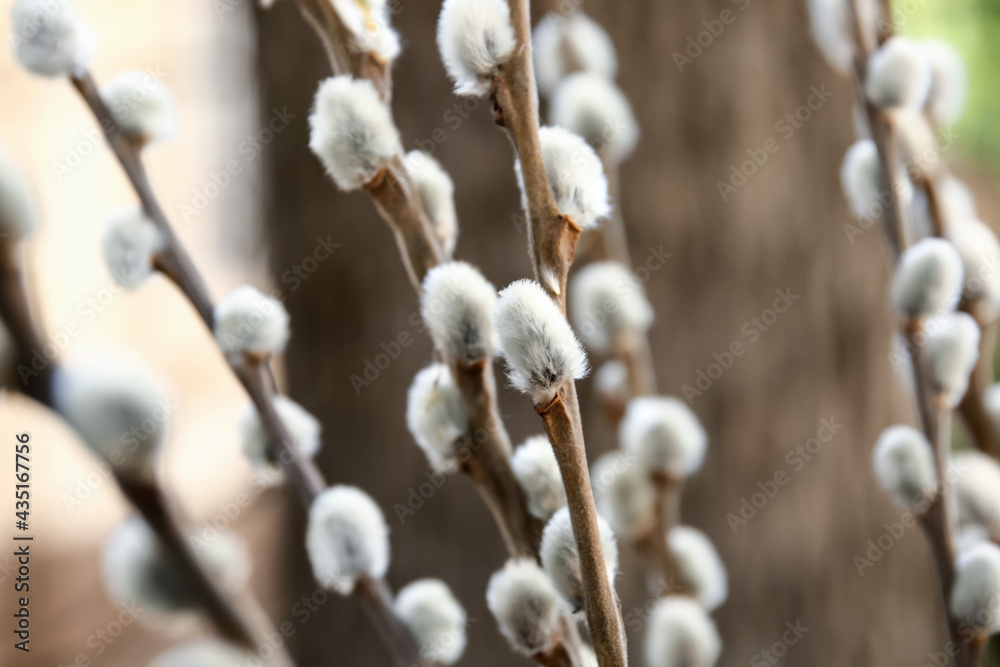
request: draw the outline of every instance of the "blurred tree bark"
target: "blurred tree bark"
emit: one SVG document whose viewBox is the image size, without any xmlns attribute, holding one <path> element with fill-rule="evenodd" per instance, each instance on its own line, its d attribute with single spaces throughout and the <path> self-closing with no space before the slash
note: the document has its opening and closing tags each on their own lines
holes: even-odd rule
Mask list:
<svg viewBox="0 0 1000 667">
<path fill-rule="evenodd" d="M 639 148 L 622 172 L 622 204 L 637 268 L 660 253 L 671 253 L 645 284 L 658 314 L 652 341 L 661 392 L 681 396 L 686 384 L 703 392 L 691 398 L 712 439 L 706 465 L 684 494 L 684 520 L 711 535 L 730 571 L 730 599 L 716 614 L 726 647 L 720 664 L 809 664 L 916 665 L 944 648 L 945 636 L 928 548 L 916 527 L 894 532 L 901 515 L 876 487 L 870 466 L 872 444 L 883 427 L 912 418 L 909 396 L 889 364 L 891 325 L 886 309 L 887 257 L 878 227 L 850 240 L 842 226 L 851 221 L 840 194 L 837 168 L 850 141 L 852 89 L 824 65 L 809 38 L 804 2 L 798 0 L 677 2 L 591 0 L 584 7 L 613 37 L 620 56 L 619 84 L 632 101 L 643 132 Z M 325 448 L 320 461 L 332 482 L 361 485 L 377 499 L 390 522 L 393 559 L 388 580 L 397 588 L 419 577 L 442 577 L 468 608 L 470 643 L 462 664 L 485 666 L 515 663 L 484 604 L 487 578 L 504 560 L 502 542 L 467 479 L 432 480 L 404 425 L 405 390 L 432 350 L 390 234 L 364 195 L 338 193 L 308 149 L 307 115 L 318 81 L 330 73 L 318 41 L 289 1 L 258 15 L 263 119 L 276 107 L 296 117 L 265 155 L 270 173 L 265 235 L 275 281 L 284 289 L 295 330 L 286 361 L 291 395 L 324 420 Z M 394 20 L 405 45 L 395 69 L 394 113 L 407 149 L 431 150 L 455 179 L 461 233 L 456 256 L 477 264 L 497 286 L 530 274 L 524 231 L 516 225 L 519 204 L 508 141 L 493 125 L 487 102 L 453 97 L 437 55 L 433 34 L 440 3 L 398 2 Z M 387 664 L 387 655 L 353 601 L 335 598 L 297 627 L 293 648 L 306 664 Z M 649 602 L 639 561 L 625 553 L 619 579 L 634 664 L 641 664 L 642 610 Z M 299 547 L 302 518 L 291 526 L 290 604 L 314 589 Z M 507 391 L 501 402 L 517 441 L 541 429 L 526 400 Z M 590 458 L 616 445 L 614 435 L 585 403 Z M 329 261 L 306 264 L 320 238 L 339 244 Z M 751 174 L 723 199 L 719 186 L 743 166 Z M 774 320 L 767 312 L 781 291 L 792 305 Z M 757 505 L 737 524 L 744 500 Z M 736 341 L 745 349 L 739 357 L 727 356 Z M 795 626 L 808 629 L 800 639 L 785 631 Z"/>
</svg>

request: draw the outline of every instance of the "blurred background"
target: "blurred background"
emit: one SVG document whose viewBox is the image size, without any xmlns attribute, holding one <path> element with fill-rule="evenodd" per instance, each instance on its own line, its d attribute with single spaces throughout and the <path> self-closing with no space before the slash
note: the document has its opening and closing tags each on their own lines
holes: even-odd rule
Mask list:
<svg viewBox="0 0 1000 667">
<path fill-rule="evenodd" d="M 721 664 L 804 664 L 923 665 L 946 641 L 931 556 L 920 530 L 909 530 L 862 576 L 854 562 L 901 514 L 875 485 L 870 463 L 873 441 L 888 424 L 914 420 L 910 399 L 890 364 L 893 323 L 886 308 L 887 256 L 879 228 L 850 239 L 843 226 L 853 221 L 841 193 L 837 170 L 852 140 L 853 87 L 824 64 L 809 35 L 805 0 L 673 2 L 587 0 L 582 9 L 609 32 L 619 52 L 618 84 L 631 100 L 643 133 L 636 153 L 623 165 L 621 201 L 636 267 L 658 252 L 670 255 L 645 285 L 658 317 L 650 335 L 661 393 L 677 395 L 737 340 L 748 350 L 692 402 L 711 437 L 706 464 L 685 490 L 683 518 L 711 536 L 730 572 L 730 598 L 715 614 L 725 644 Z M 152 182 L 177 231 L 218 298 L 242 282 L 281 289 L 294 332 L 279 372 L 287 393 L 323 421 L 324 447 L 317 460 L 330 481 L 361 486 L 379 502 L 390 524 L 393 557 L 388 579 L 395 588 L 423 576 L 445 580 L 469 611 L 469 644 L 462 665 L 529 664 L 509 651 L 484 603 L 485 583 L 506 558 L 502 542 L 469 480 L 456 475 L 401 522 L 395 511 L 426 478 L 427 464 L 405 428 L 405 391 L 432 351 L 412 317 L 418 309 L 389 232 L 365 196 L 338 193 L 309 149 L 307 116 L 318 81 L 331 73 L 319 43 L 290 0 L 263 12 L 249 0 L 76 1 L 96 35 L 95 75 L 100 82 L 122 69 L 149 70 L 170 86 L 180 108 L 179 138 L 147 152 Z M 254 557 L 253 584 L 275 624 L 293 620 L 292 651 L 304 664 L 390 664 L 387 654 L 354 600 L 331 597 L 303 623 L 292 606 L 315 589 L 303 551 L 304 515 L 286 489 L 255 493 L 252 507 L 229 517 L 233 499 L 248 488 L 251 470 L 240 454 L 235 424 L 246 399 L 193 310 L 162 277 L 129 294 L 112 283 L 100 254 L 99 233 L 109 211 L 134 203 L 134 194 L 70 85 L 31 77 L 5 52 L 0 59 L 0 138 L 34 181 L 45 225 L 27 244 L 30 285 L 43 329 L 67 360 L 108 348 L 131 348 L 169 380 L 178 406 L 170 421 L 165 469 L 168 483 L 199 531 L 215 525 L 245 537 Z M 0 665 L 142 665 L 160 650 L 205 629 L 139 622 L 117 629 L 119 610 L 106 598 L 100 576 L 100 545 L 129 511 L 116 488 L 66 425 L 24 397 L 0 395 L 0 432 L 33 434 L 33 638 L 30 656 L 0 647 Z M 475 263 L 498 287 L 530 274 L 509 142 L 494 125 L 488 103 L 454 97 L 433 43 L 440 2 L 398 0 L 393 19 L 405 49 L 394 67 L 394 113 L 406 147 L 431 151 L 454 179 L 461 230 L 455 257 Z M 946 159 L 975 192 L 982 220 L 997 230 L 1000 97 L 994 84 L 1000 65 L 1000 5 L 994 0 L 924 0 L 900 4 L 902 34 L 950 39 L 967 59 L 971 83 L 970 103 Z M 625 548 L 618 585 L 627 621 L 650 603 L 640 561 Z M 617 446 L 584 380 L 580 386 L 590 458 Z M 725 202 L 716 185 L 772 136 L 780 148 Z M 504 389 L 500 403 L 516 443 L 541 429 L 525 398 Z M 693 61 L 679 68 L 673 57 L 726 8 L 737 16 Z M 416 339 L 359 392 L 350 379 L 404 332 Z M 791 290 L 795 304 L 751 343 L 742 328 L 771 305 L 777 290 Z M 781 470 L 790 478 L 743 526 L 726 519 Z M 775 126 L 804 103 L 816 87 L 833 95 L 788 137 Z M 789 622 L 809 629 L 781 658 L 761 654 L 779 640 Z M 838 426 L 817 452 L 794 454 L 830 422 Z M 302 265 L 321 243 L 338 244 L 328 260 Z M 253 141 L 276 115 L 287 120 L 268 142 Z M 14 558 L 0 554 L 0 582 L 7 591 Z M 234 159 L 241 171 L 221 188 L 217 174 Z M 3 490 L 13 477 L 12 460 L 0 459 Z M 634 664 L 640 664 L 641 633 L 630 634 Z M 8 0 L 0 17 L 0 32 L 9 33 Z M 0 609 L 6 617 L 13 596 L 3 594 Z M 312 266 L 298 282 L 288 272 Z"/>
</svg>

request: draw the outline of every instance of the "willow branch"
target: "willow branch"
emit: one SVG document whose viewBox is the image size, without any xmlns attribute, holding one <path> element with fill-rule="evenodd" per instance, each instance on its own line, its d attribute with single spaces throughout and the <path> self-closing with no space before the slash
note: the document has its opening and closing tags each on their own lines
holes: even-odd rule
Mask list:
<svg viewBox="0 0 1000 667">
<path fill-rule="evenodd" d="M 547 405 L 535 406 L 542 419 L 560 469 L 566 493 L 568 508 L 579 557 L 587 620 L 600 667 L 622 667 L 626 666 L 625 641 L 618 603 L 607 574 L 582 435 L 565 402 L 564 389 Z"/>
<path fill-rule="evenodd" d="M 633 541 L 636 550 L 643 556 L 648 568 L 660 575 L 669 594 L 690 594 L 693 589 L 690 582 L 683 576 L 678 561 L 669 546 L 669 533 L 675 526 L 679 525 L 681 494 L 683 487 L 683 481 L 669 478 L 663 475 L 653 475 L 650 480 L 655 489 L 654 521 L 650 530 Z"/>
<path fill-rule="evenodd" d="M 49 404 L 54 363 L 44 356 L 44 342 L 35 323 L 30 306 L 25 283 L 20 244 L 10 238 L 0 245 L 0 320 L 4 323 L 12 338 L 16 349 L 16 356 L 10 370 L 10 378 L 4 378 L 5 384 L 43 404 Z M 33 364 L 36 356 L 46 362 L 39 370 Z"/>
<path fill-rule="evenodd" d="M 391 607 L 391 594 L 383 581 L 364 575 L 357 579 L 352 594 L 359 602 L 366 612 L 375 628 L 392 655 L 394 663 L 397 667 L 416 667 L 426 663 L 420 659 L 420 650 L 409 631 L 402 623 Z"/>
<path fill-rule="evenodd" d="M 157 226 L 164 238 L 164 248 L 155 259 L 154 266 L 173 281 L 194 306 L 209 332 L 214 330 L 214 309 L 202 277 L 184 250 L 159 204 L 150 184 L 138 149 L 118 128 L 110 111 L 100 96 L 98 89 L 88 71 L 72 78 L 72 82 L 96 118 L 137 194 L 145 213 Z M 262 398 L 267 396 L 268 388 L 262 385 L 263 379 L 259 374 L 248 373 L 235 361 L 227 356 L 230 367 L 254 402 L 269 438 L 269 452 L 273 459 L 287 462 L 289 482 L 298 489 L 303 497 L 311 502 L 317 492 L 326 486 L 321 473 L 311 459 L 297 456 L 292 440 L 281 420 L 276 418 L 266 419 L 266 415 L 273 412 L 273 406 Z"/>
<path fill-rule="evenodd" d="M 490 96 L 493 103 L 495 122 L 506 130 L 520 163 L 529 232 L 529 249 L 536 277 L 542 286 L 564 311 L 567 275 L 574 256 L 581 230 L 574 222 L 559 212 L 545 172 L 541 151 L 538 122 L 538 100 L 531 58 L 531 32 L 529 4 L 527 0 L 512 0 L 508 3 L 517 45 L 510 57 L 495 76 Z"/>
<path fill-rule="evenodd" d="M 374 202 L 378 211 L 393 231 L 408 275 L 415 289 L 419 291 L 424 278 L 430 269 L 448 259 L 430 230 L 430 225 L 406 172 L 401 156 L 397 155 L 377 174 L 375 178 L 364 186 Z"/>
<path fill-rule="evenodd" d="M 145 479 L 132 479 L 116 472 L 115 479 L 125 496 L 137 509 L 161 540 L 169 557 L 209 618 L 222 636 L 255 652 L 264 644 L 267 629 L 244 612 L 245 608 L 238 604 L 216 586 L 189 548 L 177 521 L 171 514 L 161 487 L 152 475 Z M 0 247 L 0 316 L 11 331 L 16 345 L 18 364 L 30 365 L 33 354 L 42 350 L 41 337 L 32 318 L 17 247 L 12 243 Z M 22 393 L 57 412 L 50 389 L 56 363 L 52 360 L 30 381 L 17 387 Z M 294 664 L 284 651 L 277 651 L 276 656 L 277 665 L 288 666 Z"/>
<path fill-rule="evenodd" d="M 486 360 L 470 364 L 453 359 L 449 365 L 463 399 L 469 424 L 460 455 L 462 470 L 472 478 L 499 526 L 510 555 L 515 558 L 527 555 L 537 559 L 543 523 L 529 512 L 525 495 L 513 473 L 510 462 L 511 442 L 499 414 L 491 362 Z"/>
</svg>

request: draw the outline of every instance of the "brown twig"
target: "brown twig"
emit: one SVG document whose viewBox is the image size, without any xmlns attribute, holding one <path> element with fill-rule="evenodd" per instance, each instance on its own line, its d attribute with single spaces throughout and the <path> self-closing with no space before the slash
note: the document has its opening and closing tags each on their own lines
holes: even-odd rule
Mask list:
<svg viewBox="0 0 1000 667">
<path fill-rule="evenodd" d="M 510 463 L 510 440 L 499 414 L 491 362 L 486 360 L 470 364 L 453 359 L 450 363 L 452 373 L 463 399 L 468 421 L 467 438 L 470 442 L 462 444 L 462 469 L 473 479 L 500 528 L 511 557 L 530 556 L 537 559 L 542 526 L 542 522 L 529 513 L 525 496 L 513 473 Z"/>
<path fill-rule="evenodd" d="M 511 23 L 514 29 L 517 45 L 509 59 L 500 69 L 490 93 L 497 124 L 505 128 L 520 163 L 529 227 L 529 248 L 536 277 L 542 286 L 565 312 L 565 297 L 567 276 L 574 257 L 581 230 L 575 222 L 559 213 L 545 170 L 542 158 L 538 124 L 538 101 L 531 58 L 531 32 L 529 4 L 527 0 L 513 0 L 509 3 Z"/>
<path fill-rule="evenodd" d="M 549 404 L 536 406 L 536 410 L 541 417 L 559 465 L 566 493 L 568 508 L 579 557 L 587 620 L 600 667 L 622 667 L 626 666 L 625 641 L 617 599 L 608 577 L 590 482 L 582 435 L 568 408 L 562 391 Z"/>
<path fill-rule="evenodd" d="M 352 594 L 358 600 L 389 650 L 397 667 L 416 667 L 427 663 L 420 658 L 420 651 L 411 634 L 392 609 L 391 595 L 383 581 L 364 575 L 357 579 Z"/>
<path fill-rule="evenodd" d="M 31 312 L 24 277 L 20 244 L 8 237 L 0 246 L 0 319 L 6 326 L 14 342 L 17 354 L 9 378 L 4 378 L 7 384 L 46 406 L 51 403 L 50 392 L 55 363 L 44 354 L 44 344 Z M 35 368 L 36 358 L 41 360 L 41 368 Z"/>
<path fill-rule="evenodd" d="M 201 276 L 184 251 L 163 212 L 150 185 L 137 147 L 124 136 L 114 121 L 89 73 L 85 73 L 73 78 L 72 82 L 93 112 L 140 199 L 144 210 L 162 232 L 165 240 L 164 248 L 154 262 L 155 266 L 176 284 L 195 307 L 204 323 L 212 331 L 214 322 L 214 309 Z M 245 355 L 241 359 L 227 354 L 228 364 L 251 398 L 261 418 L 261 424 L 268 436 L 268 451 L 270 458 L 283 464 L 290 483 L 298 491 L 304 506 L 308 508 L 312 502 L 328 485 L 313 459 L 298 455 L 292 439 L 273 406 L 272 378 L 268 360 Z M 397 644 L 404 645 L 410 636 L 403 627 L 402 636 L 394 639 Z M 409 666 L 420 664 L 415 651 L 405 664 Z M 398 630 L 402 624 L 397 624 L 394 628 Z"/>
<path fill-rule="evenodd" d="M 160 539 L 170 559 L 191 591 L 222 636 L 255 652 L 265 645 L 265 629 L 260 620 L 252 618 L 246 605 L 237 604 L 214 584 L 188 546 L 178 522 L 172 515 L 161 487 L 152 474 L 133 478 L 116 472 L 115 479 L 125 496 L 137 509 Z M 18 364 L 30 364 L 34 351 L 41 351 L 41 338 L 31 315 L 22 270 L 14 243 L 0 249 L 0 317 L 14 333 Z M 57 412 L 49 386 L 57 364 L 50 360 L 31 380 L 18 387 L 26 395 Z M 275 652 L 277 665 L 288 666 L 294 664 L 283 649 Z"/>
<path fill-rule="evenodd" d="M 541 528 L 540 522 L 529 513 L 524 495 L 513 474 L 510 463 L 510 442 L 497 405 L 494 372 L 491 363 L 467 365 L 455 360 L 445 359 L 461 392 L 468 419 L 468 454 L 462 464 L 462 470 L 473 480 L 495 519 L 511 555 L 537 557 Z M 450 259 L 438 243 L 407 173 L 401 155 L 396 155 L 365 188 L 382 216 L 393 232 L 411 283 L 419 296 L 424 277 L 431 268 Z M 299 7 L 325 46 L 333 69 L 336 73 L 371 79 L 380 91 L 390 91 L 392 86 L 390 68 L 368 66 L 378 59 L 362 54 L 350 32 L 345 28 L 331 3 L 319 0 L 299 0 Z"/>
<path fill-rule="evenodd" d="M 429 223 L 407 174 L 401 157 L 397 155 L 372 181 L 365 185 L 365 189 L 373 199 L 380 214 L 393 231 L 405 266 L 412 284 L 418 292 L 425 276 L 430 269 L 448 259 L 430 229 Z"/>
<path fill-rule="evenodd" d="M 669 545 L 669 532 L 679 523 L 681 496 L 684 481 L 671 479 L 663 475 L 653 475 L 651 481 L 655 489 L 654 521 L 651 529 L 633 541 L 635 548 L 644 558 L 648 567 L 657 572 L 661 576 L 666 587 L 664 592 L 670 594 L 690 594 L 693 590 L 691 583 L 684 578 L 677 560 Z"/>
<path fill-rule="evenodd" d="M 154 260 L 155 267 L 173 281 L 194 306 L 206 327 L 212 332 L 214 325 L 214 308 L 202 278 L 178 240 L 151 187 L 138 149 L 119 129 L 89 73 L 85 72 L 72 78 L 72 82 L 93 113 L 137 194 L 145 213 L 157 226 L 164 238 L 164 248 Z M 312 459 L 297 456 L 292 440 L 280 418 L 266 419 L 266 414 L 274 409 L 263 402 L 257 403 L 261 396 L 268 396 L 268 389 L 263 383 L 264 378 L 259 374 L 247 373 L 236 360 L 228 359 L 231 368 L 255 403 L 263 418 L 262 423 L 269 436 L 270 455 L 278 461 L 289 461 L 288 467 L 289 481 L 307 498 L 315 497 L 316 481 L 324 479 Z M 327 483 L 323 482 L 318 488 L 325 488 Z"/>
<path fill-rule="evenodd" d="M 259 618 L 255 620 L 248 612 L 247 599 L 240 602 L 217 586 L 191 550 L 185 537 L 171 511 L 161 485 L 150 475 L 145 477 L 116 474 L 115 478 L 124 495 L 137 509 L 159 538 L 172 566 L 176 568 L 184 582 L 190 589 L 218 630 L 222 637 L 255 653 L 269 644 L 266 638 L 269 627 L 261 626 Z M 273 647 L 276 665 L 289 666 L 294 664 L 284 647 Z"/>
</svg>

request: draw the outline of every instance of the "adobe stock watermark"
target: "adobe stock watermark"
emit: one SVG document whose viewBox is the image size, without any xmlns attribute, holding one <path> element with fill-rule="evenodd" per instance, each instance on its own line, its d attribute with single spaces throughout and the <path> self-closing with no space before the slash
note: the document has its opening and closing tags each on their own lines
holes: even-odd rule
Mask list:
<svg viewBox="0 0 1000 667">
<path fill-rule="evenodd" d="M 683 52 L 674 51 L 672 57 L 679 72 L 683 73 L 685 66 L 691 64 L 710 48 L 723 33 L 728 26 L 734 23 L 738 15 L 735 11 L 727 8 L 722 10 L 717 19 L 703 20 L 702 24 L 705 29 L 692 36 L 687 37 L 686 44 Z M 745 11 L 750 5 L 750 0 L 730 0 L 733 4 L 737 5 L 740 12 Z"/>
<path fill-rule="evenodd" d="M 865 576 L 867 570 L 873 568 L 905 535 L 910 529 L 919 524 L 920 518 L 931 506 L 937 497 L 945 488 L 939 481 L 932 493 L 919 493 L 914 496 L 909 509 L 905 510 L 895 522 L 883 524 L 884 532 L 865 543 L 863 552 L 853 556 L 852 561 L 861 577 Z M 951 486 L 966 473 L 963 462 L 952 459 L 949 463 L 944 475 L 947 486 Z"/>
<path fill-rule="evenodd" d="M 802 624 L 801 620 L 797 619 L 794 624 L 790 621 L 785 623 L 786 630 L 781 634 L 780 638 L 767 648 L 761 650 L 751 658 L 750 663 L 752 667 L 767 667 L 777 664 L 788 652 L 790 648 L 798 644 L 810 629 Z"/>
<path fill-rule="evenodd" d="M 789 469 L 781 468 L 775 471 L 771 477 L 756 483 L 757 491 L 741 498 L 737 509 L 726 514 L 725 518 L 729 527 L 734 535 L 756 517 L 778 493 L 780 489 L 788 484 L 794 475 L 804 469 L 806 465 L 820 454 L 826 444 L 830 443 L 845 426 L 832 417 L 820 419 L 816 435 L 790 449 L 783 458 Z"/>
<path fill-rule="evenodd" d="M 735 363 L 747 350 L 749 345 L 756 343 L 762 336 L 778 319 L 780 315 L 788 311 L 802 296 L 792 293 L 790 287 L 775 290 L 776 297 L 770 307 L 763 310 L 759 316 L 752 317 L 742 325 L 740 332 L 746 340 L 746 344 L 742 339 L 735 340 L 721 352 L 712 353 L 714 361 L 705 368 L 697 368 L 694 384 L 682 384 L 681 391 L 689 406 L 693 406 L 695 398 L 703 396 Z"/>
<path fill-rule="evenodd" d="M 782 144 L 778 139 L 772 136 L 767 138 L 760 147 L 745 150 L 749 158 L 737 165 L 731 165 L 728 179 L 717 181 L 716 186 L 721 199 L 724 203 L 741 188 L 767 163 L 771 156 L 779 151 Z M 809 94 L 804 103 L 777 120 L 773 127 L 784 142 L 788 141 L 820 110 L 835 93 L 828 91 L 825 84 L 810 86 Z"/>
</svg>

